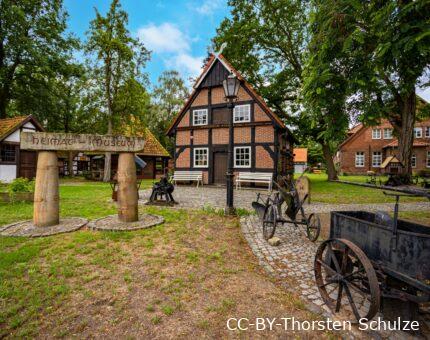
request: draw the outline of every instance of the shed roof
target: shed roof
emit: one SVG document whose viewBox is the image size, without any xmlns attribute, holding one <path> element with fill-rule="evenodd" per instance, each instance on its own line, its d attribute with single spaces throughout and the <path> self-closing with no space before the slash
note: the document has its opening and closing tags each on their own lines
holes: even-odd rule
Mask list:
<svg viewBox="0 0 430 340">
<path fill-rule="evenodd" d="M 44 129 L 32 115 L 28 115 L 30 116 L 18 116 L 4 119 L 0 119 L 0 141 L 1 141 L 7 137 L 19 128 L 25 124 L 30 121 L 36 125 L 39 129 L 43 131 Z"/>
</svg>

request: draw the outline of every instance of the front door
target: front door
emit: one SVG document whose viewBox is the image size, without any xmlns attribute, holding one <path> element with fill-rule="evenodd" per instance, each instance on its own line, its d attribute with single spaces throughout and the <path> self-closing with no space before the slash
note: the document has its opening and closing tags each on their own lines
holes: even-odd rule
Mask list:
<svg viewBox="0 0 430 340">
<path fill-rule="evenodd" d="M 33 151 L 30 151 L 20 150 L 19 169 L 19 177 L 25 177 L 23 178 L 33 179 L 36 175 L 37 153 Z"/>
<path fill-rule="evenodd" d="M 224 184 L 226 183 L 227 161 L 227 152 L 214 152 L 213 162 L 214 166 L 213 165 L 214 173 L 214 184 Z"/>
</svg>

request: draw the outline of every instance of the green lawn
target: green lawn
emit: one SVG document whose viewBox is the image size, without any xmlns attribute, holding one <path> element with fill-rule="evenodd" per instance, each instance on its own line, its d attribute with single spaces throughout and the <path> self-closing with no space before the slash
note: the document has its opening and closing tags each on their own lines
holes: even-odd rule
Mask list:
<svg viewBox="0 0 430 340">
<path fill-rule="evenodd" d="M 190 211 L 140 206 L 141 211 L 163 215 L 165 223 L 150 229 L 132 232 L 98 232 L 85 230 L 38 239 L 0 237 L 0 338 L 49 338 L 60 337 L 75 338 L 167 338 L 177 335 L 184 338 L 226 338 L 232 336 L 225 327 L 227 318 L 237 315 L 251 319 L 264 315 L 288 315 L 300 320 L 315 320 L 321 318 L 305 310 L 299 297 L 284 290 L 264 274 L 240 233 L 239 219 L 221 216 L 208 210 Z M 74 181 L 63 181 L 60 190 L 61 216 L 80 216 L 95 218 L 115 213 L 115 207 L 110 199 L 111 191 L 109 184 Z M 0 224 L 31 218 L 31 204 L 27 203 L 0 204 Z M 262 337 L 272 336 L 279 338 L 286 335 L 283 330 L 272 332 L 259 332 Z M 328 338 L 334 335 L 317 331 L 315 337 Z M 290 335 L 301 338 L 307 336 L 305 331 Z M 253 332 L 239 333 L 243 337 L 251 337 Z M 144 182 L 144 187 L 150 186 L 152 181 Z"/>
<path fill-rule="evenodd" d="M 341 204 L 354 203 L 387 203 L 394 202 L 394 198 L 383 194 L 382 190 L 351 185 L 341 183 L 327 182 L 327 174 L 307 174 L 311 181 L 311 201 L 313 202 Z M 340 180 L 365 183 L 367 178 L 366 176 L 340 176 Z M 427 199 L 412 197 L 402 197 L 401 202 L 425 201 Z"/>
</svg>

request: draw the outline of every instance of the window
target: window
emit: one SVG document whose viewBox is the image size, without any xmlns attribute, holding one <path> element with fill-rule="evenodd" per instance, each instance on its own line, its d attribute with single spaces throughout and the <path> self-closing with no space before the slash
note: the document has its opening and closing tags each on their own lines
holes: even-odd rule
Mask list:
<svg viewBox="0 0 430 340">
<path fill-rule="evenodd" d="M 425 127 L 425 137 L 430 137 L 430 126 L 426 126 L 428 127 Z"/>
<path fill-rule="evenodd" d="M 416 166 L 417 158 L 415 154 L 413 154 L 411 158 L 411 166 L 412 168 L 416 168 Z"/>
<path fill-rule="evenodd" d="M 355 159 L 355 166 L 358 167 L 364 167 L 365 163 L 363 162 L 365 161 L 364 156 L 364 152 L 356 152 Z"/>
<path fill-rule="evenodd" d="M 430 168 L 430 151 L 428 151 L 427 154 L 426 166 L 429 168 Z"/>
<path fill-rule="evenodd" d="M 250 122 L 250 105 L 248 104 L 246 105 L 238 105 L 234 107 L 234 121 L 235 123 L 242 122 Z"/>
<path fill-rule="evenodd" d="M 381 129 L 372 129 L 372 139 L 381 139 Z"/>
<path fill-rule="evenodd" d="M 1 162 L 16 163 L 16 146 L 12 144 L 3 144 L 1 145 L 0 154 L 0 160 Z"/>
<path fill-rule="evenodd" d="M 247 168 L 251 167 L 251 147 L 235 147 L 234 150 L 234 155 L 235 167 L 240 168 Z"/>
<path fill-rule="evenodd" d="M 193 111 L 193 125 L 207 125 L 208 123 L 208 110 L 206 109 L 199 109 Z"/>
<path fill-rule="evenodd" d="M 378 152 L 373 152 L 372 159 L 372 167 L 380 167 L 382 162 L 382 154 L 379 150 Z M 364 159 L 363 160 L 364 162 Z M 364 167 L 364 164 L 363 165 Z"/>
<path fill-rule="evenodd" d="M 198 168 L 203 167 L 208 167 L 208 148 L 195 148 L 194 151 L 194 167 Z"/>
<path fill-rule="evenodd" d="M 415 127 L 414 130 L 414 137 L 417 138 L 422 138 L 422 128 L 420 127 Z"/>
<path fill-rule="evenodd" d="M 384 136 L 383 134 L 384 139 L 392 139 L 392 129 L 388 128 L 384 128 Z"/>
</svg>

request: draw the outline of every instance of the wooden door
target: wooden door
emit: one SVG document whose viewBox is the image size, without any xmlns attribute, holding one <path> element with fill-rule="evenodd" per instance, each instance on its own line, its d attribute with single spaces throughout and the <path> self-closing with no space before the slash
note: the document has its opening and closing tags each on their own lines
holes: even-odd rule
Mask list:
<svg viewBox="0 0 430 340">
<path fill-rule="evenodd" d="M 227 160 L 227 152 L 215 152 L 214 154 L 213 161 L 214 167 L 213 165 L 214 175 L 214 184 L 225 184 L 226 182 Z"/>
<path fill-rule="evenodd" d="M 19 169 L 19 177 L 23 177 L 25 178 L 32 179 L 36 176 L 37 154 L 36 152 L 32 151 L 30 151 L 20 150 Z"/>
</svg>

